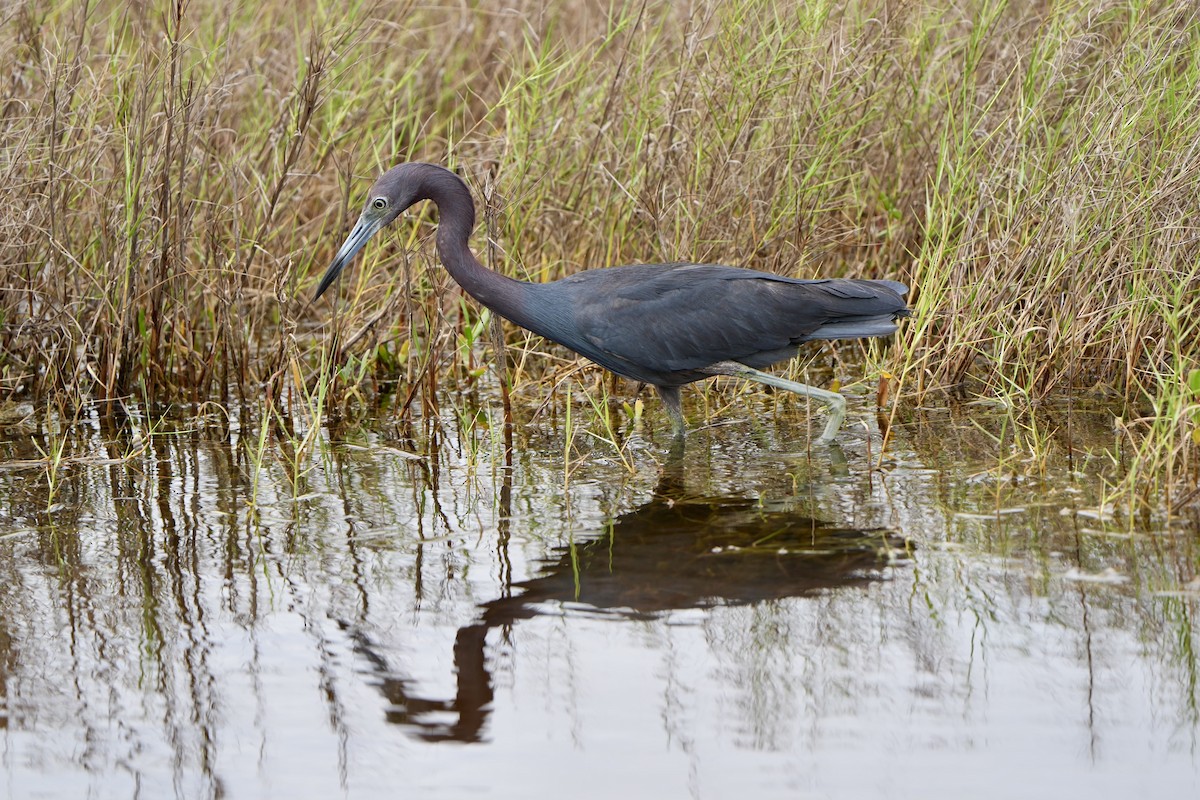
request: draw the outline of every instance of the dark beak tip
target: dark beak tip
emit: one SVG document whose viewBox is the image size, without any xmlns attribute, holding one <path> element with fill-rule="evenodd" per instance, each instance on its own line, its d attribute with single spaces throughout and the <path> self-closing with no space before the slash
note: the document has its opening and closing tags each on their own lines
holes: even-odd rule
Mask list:
<svg viewBox="0 0 1200 800">
<path fill-rule="evenodd" d="M 338 256 L 326 271 L 319 282 L 315 293 L 313 297 L 313 301 L 319 299 L 335 282 L 340 275 L 346 265 L 348 259 L 341 255 Z"/>
</svg>

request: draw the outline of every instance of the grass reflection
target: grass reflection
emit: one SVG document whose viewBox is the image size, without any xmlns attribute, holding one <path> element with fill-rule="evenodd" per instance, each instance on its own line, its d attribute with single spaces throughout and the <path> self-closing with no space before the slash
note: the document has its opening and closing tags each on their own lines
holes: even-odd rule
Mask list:
<svg viewBox="0 0 1200 800">
<path fill-rule="evenodd" d="M 779 753 L 781 761 L 833 747 L 845 733 L 886 755 L 886 740 L 908 724 L 916 764 L 943 748 L 970 759 L 976 740 L 1033 741 L 1052 758 L 1062 738 L 1109 764 L 1149 746 L 1180 755 L 1167 766 L 1186 770 L 1197 727 L 1195 536 L 1187 521 L 1099 514 L 1105 490 L 1095 482 L 1087 416 L 1073 416 L 1066 457 L 993 469 L 1006 418 L 975 410 L 968 425 L 947 424 L 936 442 L 898 418 L 888 459 L 879 462 L 870 437 L 848 437 L 843 450 L 809 455 L 802 429 L 780 424 L 744 437 L 730 426 L 695 434 L 686 453 L 672 453 L 632 432 L 623 435 L 624 460 L 607 457 L 602 446 L 572 450 L 572 481 L 562 481 L 563 430 L 515 426 L 512 448 L 475 425 L 460 433 L 456 418 L 396 429 L 380 423 L 345 423 L 310 435 L 308 455 L 284 445 L 293 438 L 232 413 L 111 427 L 87 420 L 57 432 L 63 456 L 52 503 L 37 447 L 24 430 L 0 440 L 0 686 L 10 786 L 51 785 L 70 795 L 97 785 L 200 796 L 250 792 L 264 782 L 352 793 L 375 775 L 406 776 L 405 762 L 387 762 L 377 751 L 457 741 L 499 753 L 562 740 L 604 754 L 602 743 L 636 730 L 644 750 L 706 747 L 746 781 L 760 772 L 744 752 Z M 312 755 L 299 767 L 290 755 L 301 748 Z"/>
</svg>

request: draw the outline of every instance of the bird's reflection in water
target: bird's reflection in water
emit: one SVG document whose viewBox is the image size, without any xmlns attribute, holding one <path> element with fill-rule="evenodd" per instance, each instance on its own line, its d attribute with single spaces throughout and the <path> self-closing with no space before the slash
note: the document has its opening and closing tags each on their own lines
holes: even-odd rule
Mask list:
<svg viewBox="0 0 1200 800">
<path fill-rule="evenodd" d="M 420 696 L 412 681 L 396 676 L 365 636 L 355 635 L 356 649 L 381 677 L 379 688 L 389 702 L 388 721 L 411 727 L 412 734 L 426 741 L 480 742 L 494 696 L 485 647 L 489 631 L 544 614 L 585 613 L 644 620 L 674 610 L 755 603 L 774 599 L 811 595 L 839 587 L 863 584 L 881 578 L 880 568 L 911 545 L 885 529 L 862 530 L 837 527 L 786 508 L 765 507 L 753 500 L 688 496 L 683 489 L 680 464 L 677 459 L 667 467 L 650 501 L 616 519 L 601 535 L 562 549 L 543 566 L 541 576 L 512 584 L 515 593 L 483 604 L 478 622 L 459 629 L 453 649 L 458 691 L 453 699 L 441 700 Z"/>
</svg>

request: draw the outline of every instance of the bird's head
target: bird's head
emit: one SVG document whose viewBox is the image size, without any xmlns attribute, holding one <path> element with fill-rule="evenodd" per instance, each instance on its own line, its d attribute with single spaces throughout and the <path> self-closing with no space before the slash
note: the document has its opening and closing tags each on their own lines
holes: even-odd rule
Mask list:
<svg viewBox="0 0 1200 800">
<path fill-rule="evenodd" d="M 409 163 L 392 168 L 379 177 L 371 187 L 361 215 L 319 283 L 314 300 L 323 294 L 364 245 L 380 230 L 396 219 L 405 210 L 426 196 L 422 191 L 425 168 L 432 165 Z"/>
</svg>

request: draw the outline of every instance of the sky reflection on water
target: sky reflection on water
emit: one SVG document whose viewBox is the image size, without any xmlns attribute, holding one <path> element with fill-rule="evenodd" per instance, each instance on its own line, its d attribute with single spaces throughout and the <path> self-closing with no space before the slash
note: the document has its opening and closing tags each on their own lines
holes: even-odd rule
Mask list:
<svg viewBox="0 0 1200 800">
<path fill-rule="evenodd" d="M 846 436 L 841 451 L 805 453 L 803 438 L 785 426 L 731 425 L 698 432 L 677 461 L 663 442 L 635 440 L 627 450 L 632 473 L 598 443 L 578 452 L 568 481 L 555 431 L 529 433 L 506 471 L 486 435 L 441 429 L 413 444 L 378 429 L 341 430 L 313 459 L 273 445 L 256 464 L 256 433 L 207 419 L 147 439 L 137 426 L 118 434 L 84 424 L 64 433 L 69 459 L 52 489 L 34 447 L 54 444 L 40 431 L 9 431 L 0 475 L 0 794 L 15 797 L 383 797 L 414 789 L 422 796 L 731 797 L 1119 796 L 1138 791 L 1193 793 L 1197 790 L 1196 533 L 1186 525 L 1147 534 L 1107 515 L 1087 466 L 994 470 L 995 458 L 971 460 L 976 432 L 944 426 L 933 443 L 899 429 L 887 462 L 877 466 L 862 432 Z"/>
</svg>

